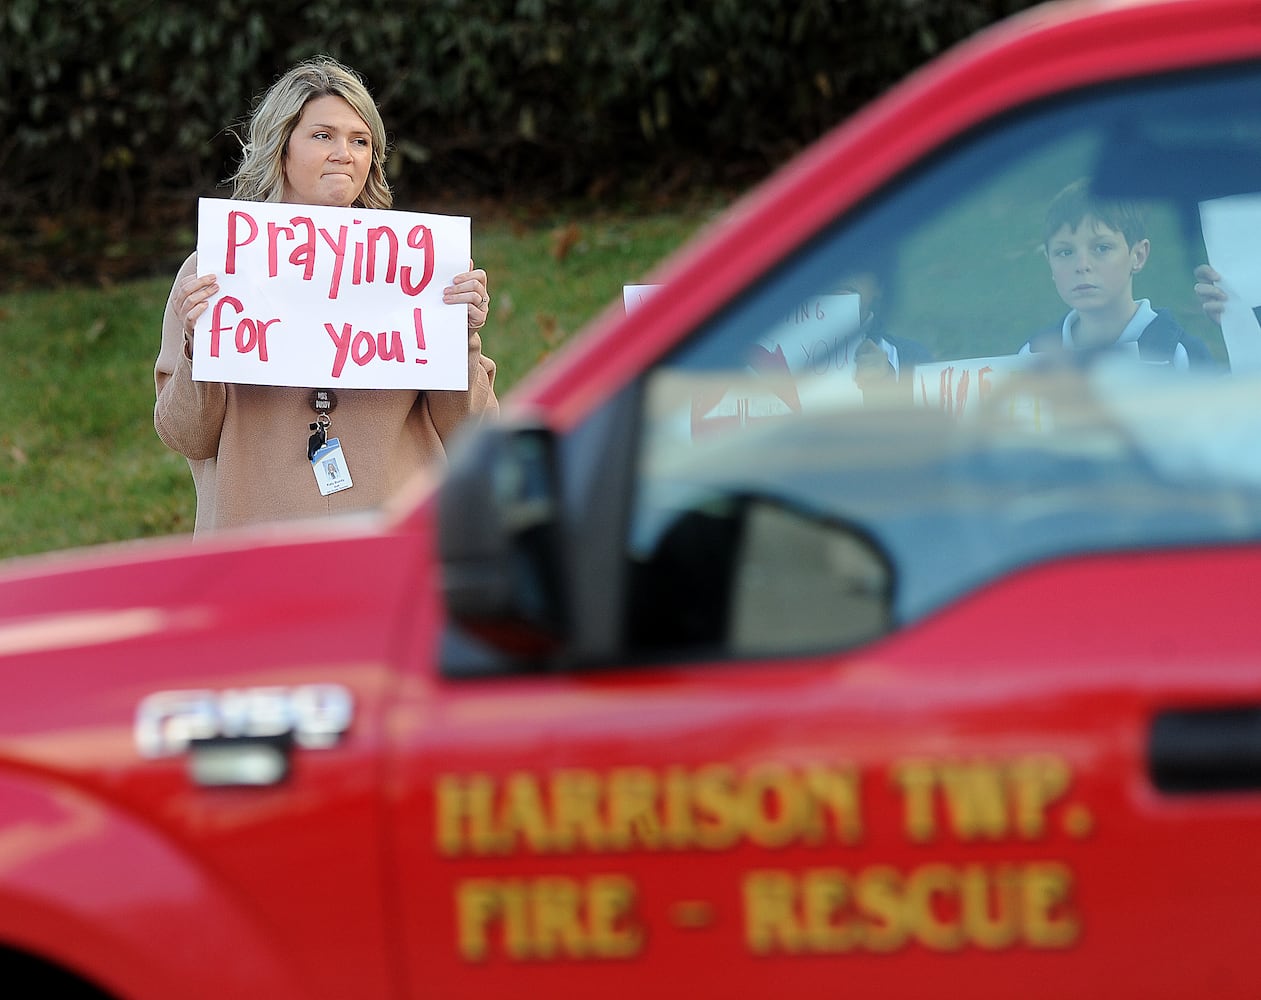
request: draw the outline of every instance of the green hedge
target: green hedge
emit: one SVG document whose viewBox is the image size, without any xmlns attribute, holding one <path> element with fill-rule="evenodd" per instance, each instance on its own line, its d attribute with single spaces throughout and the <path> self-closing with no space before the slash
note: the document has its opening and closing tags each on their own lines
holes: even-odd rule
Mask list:
<svg viewBox="0 0 1261 1000">
<path fill-rule="evenodd" d="M 395 141 L 390 173 L 402 206 L 452 192 L 501 198 L 639 195 L 651 189 L 755 179 L 931 55 L 999 17 L 1030 5 L 1030 0 L 758 0 L 434 0 L 426 2 L 319 0 L 204 0 L 196 5 L 126 0 L 9 0 L 0 7 L 0 51 L 7 85 L 0 93 L 6 141 L 0 144 L 0 213 L 9 220 L 97 211 L 132 220 L 161 218 L 158 202 L 204 193 L 230 172 L 237 148 L 229 129 L 279 73 L 300 58 L 325 51 L 356 67 L 368 79 Z"/>
</svg>

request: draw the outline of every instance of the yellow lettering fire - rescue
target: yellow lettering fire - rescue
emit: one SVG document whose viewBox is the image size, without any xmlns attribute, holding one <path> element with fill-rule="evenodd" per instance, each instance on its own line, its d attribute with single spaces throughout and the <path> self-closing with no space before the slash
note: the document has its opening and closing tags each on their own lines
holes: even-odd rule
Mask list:
<svg viewBox="0 0 1261 1000">
<path fill-rule="evenodd" d="M 992 951 L 1019 945 L 1040 949 L 1066 948 L 1079 939 L 1080 921 L 1072 905 L 1072 872 L 1062 863 L 1045 861 L 996 865 L 928 863 L 905 872 L 881 864 L 850 872 L 836 867 L 804 871 L 760 870 L 746 874 L 743 885 L 746 946 L 755 954 L 815 954 L 860 951 L 888 953 L 915 943 L 934 951 L 953 952 L 969 945 Z"/>
<path fill-rule="evenodd" d="M 633 912 L 636 900 L 634 882 L 624 875 L 608 874 L 582 879 L 560 876 L 528 878 L 477 878 L 461 881 L 456 888 L 457 945 L 462 959 L 479 962 L 498 954 L 513 960 L 616 959 L 632 957 L 640 951 L 644 936 Z"/>
</svg>

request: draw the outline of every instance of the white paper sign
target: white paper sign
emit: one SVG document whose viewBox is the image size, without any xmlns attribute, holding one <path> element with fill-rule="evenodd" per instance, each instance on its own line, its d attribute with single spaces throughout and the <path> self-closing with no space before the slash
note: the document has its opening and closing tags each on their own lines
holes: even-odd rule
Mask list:
<svg viewBox="0 0 1261 1000">
<path fill-rule="evenodd" d="M 211 199 L 199 200 L 198 272 L 217 275 L 220 292 L 195 324 L 193 376 L 197 380 L 327 388 L 467 389 L 467 304 L 444 304 L 441 293 L 452 277 L 467 270 L 471 243 L 469 218 L 404 212 Z"/>
<path fill-rule="evenodd" d="M 1037 355 L 1007 355 L 992 357 L 954 360 L 916 365 L 914 373 L 914 400 L 916 404 L 938 410 L 954 419 L 966 419 L 979 413 L 990 401 L 991 395 L 1012 374 L 1026 370 L 1037 363 Z M 1007 417 L 1036 416 L 1036 401 L 1013 395 L 1003 402 Z"/>
<path fill-rule="evenodd" d="M 850 366 L 853 345 L 846 345 L 847 338 L 858 329 L 860 318 L 860 297 L 855 294 L 823 294 L 806 300 L 787 313 L 781 322 L 758 338 L 757 345 L 773 353 L 779 349 L 788 368 L 792 372 L 822 374 L 830 370 L 842 370 Z M 629 314 L 662 286 L 655 284 L 624 284 L 624 309 Z"/>
<path fill-rule="evenodd" d="M 1261 371 L 1261 325 L 1254 310 L 1261 307 L 1261 193 L 1226 197 L 1200 203 L 1201 226 L 1209 263 L 1222 277 L 1218 284 L 1226 291 L 1227 297 L 1221 319 L 1222 332 L 1232 371 Z"/>
<path fill-rule="evenodd" d="M 692 436 L 714 430 L 743 425 L 762 419 L 860 405 L 864 398 L 855 378 L 858 370 L 856 352 L 863 339 L 854 335 L 860 324 L 860 297 L 855 294 L 825 294 L 809 298 L 787 311 L 781 320 L 750 345 L 741 368 L 728 387 L 706 392 L 703 398 L 691 401 Z M 662 286 L 652 284 L 624 285 L 624 306 L 628 315 Z"/>
<path fill-rule="evenodd" d="M 860 297 L 856 294 L 827 294 L 813 297 L 800 304 L 785 316 L 782 321 L 759 339 L 759 345 L 771 351 L 782 350 L 789 370 L 795 373 L 823 375 L 833 372 L 845 372 L 852 376 L 855 364 L 853 355 L 860 343 L 853 335 L 860 325 Z"/>
<path fill-rule="evenodd" d="M 634 284 L 632 285 L 624 285 L 624 309 L 628 314 L 645 301 L 648 297 L 662 286 L 655 284 Z"/>
</svg>

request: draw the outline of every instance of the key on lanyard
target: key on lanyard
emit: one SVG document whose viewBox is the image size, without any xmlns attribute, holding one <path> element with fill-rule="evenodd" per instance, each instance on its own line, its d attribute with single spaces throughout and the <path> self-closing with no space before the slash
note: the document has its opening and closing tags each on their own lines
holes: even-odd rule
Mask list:
<svg viewBox="0 0 1261 1000">
<path fill-rule="evenodd" d="M 331 422 L 327 414 L 322 413 L 317 417 L 316 421 L 309 423 L 309 428 L 312 432 L 308 440 L 307 453 L 308 461 L 312 461 L 317 451 L 327 443 L 327 428 Z"/>
</svg>

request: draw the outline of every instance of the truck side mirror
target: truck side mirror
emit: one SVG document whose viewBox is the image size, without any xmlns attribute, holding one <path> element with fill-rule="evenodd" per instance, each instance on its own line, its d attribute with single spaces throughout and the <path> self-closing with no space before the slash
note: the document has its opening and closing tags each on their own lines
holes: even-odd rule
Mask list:
<svg viewBox="0 0 1261 1000">
<path fill-rule="evenodd" d="M 794 654 L 849 648 L 882 636 L 893 627 L 896 580 L 893 564 L 878 542 L 857 525 L 771 497 L 734 494 L 714 497 L 692 509 L 681 511 L 650 551 L 635 564 L 629 642 L 640 652 L 692 650 L 737 657 Z"/>
<path fill-rule="evenodd" d="M 493 425 L 476 429 L 455 453 L 438 497 L 439 541 L 443 590 L 449 615 L 458 626 L 489 646 L 515 656 L 540 656 L 557 648 L 565 637 L 567 620 L 559 539 L 559 487 L 554 436 L 546 428 Z"/>
<path fill-rule="evenodd" d="M 776 502 L 752 498 L 744 510 L 739 558 L 733 575 L 728 643 L 734 654 L 751 656 L 850 648 L 875 639 L 893 630 L 896 571 L 890 558 L 873 537 L 853 524 Z"/>
</svg>

